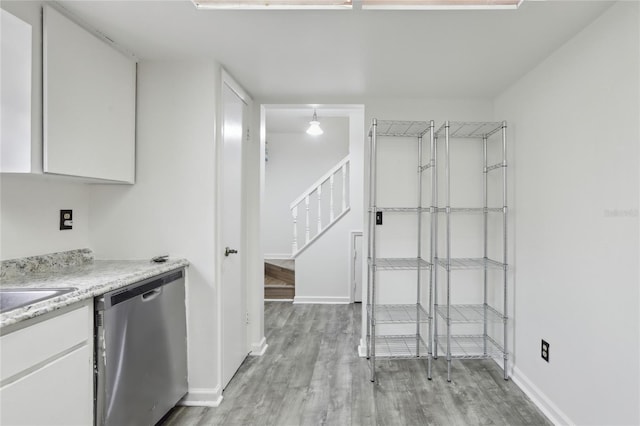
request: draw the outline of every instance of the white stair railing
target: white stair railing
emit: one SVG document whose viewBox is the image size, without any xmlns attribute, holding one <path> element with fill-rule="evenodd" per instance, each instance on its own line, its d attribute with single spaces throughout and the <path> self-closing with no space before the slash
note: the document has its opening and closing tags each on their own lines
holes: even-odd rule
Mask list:
<svg viewBox="0 0 640 426">
<path fill-rule="evenodd" d="M 314 183 L 289 205 L 293 221 L 293 230 L 292 253 L 294 257 L 307 247 L 350 210 L 348 188 L 348 181 L 350 177 L 350 156 L 348 155 L 338 163 Z M 340 195 L 341 205 L 340 211 L 336 214 L 334 200 L 336 196 L 335 179 L 341 181 Z M 299 241 L 299 226 L 304 228 L 304 241 Z M 303 219 L 299 217 L 299 208 L 304 208 L 304 224 L 299 222 Z M 323 196 L 323 185 L 329 193 L 328 201 Z M 315 220 L 316 226 L 312 228 L 311 223 Z M 315 210 L 315 219 L 311 214 Z M 302 203 L 305 207 L 300 207 Z M 312 206 L 313 201 L 316 205 Z"/>
</svg>

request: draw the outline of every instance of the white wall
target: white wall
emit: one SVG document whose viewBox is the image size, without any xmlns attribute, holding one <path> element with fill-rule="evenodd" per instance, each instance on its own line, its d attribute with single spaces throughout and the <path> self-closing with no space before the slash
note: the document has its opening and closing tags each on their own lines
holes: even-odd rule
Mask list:
<svg viewBox="0 0 640 426">
<path fill-rule="evenodd" d="M 219 397 L 217 362 L 216 312 L 213 308 L 218 294 L 218 285 L 215 281 L 214 245 L 215 133 L 216 99 L 220 76 L 218 65 L 212 61 L 197 62 L 140 62 L 138 70 L 138 96 L 136 185 L 132 186 L 94 186 L 91 191 L 90 232 L 92 246 L 98 258 L 149 258 L 162 253 L 189 259 L 187 295 L 188 303 L 189 364 L 190 400 L 212 401 Z"/>
<path fill-rule="evenodd" d="M 548 411 L 559 422 L 585 425 L 639 424 L 640 381 L 639 360 L 639 231 L 638 220 L 640 113 L 640 62 L 639 3 L 620 1 L 495 100 L 496 117 L 510 122 L 510 171 L 514 191 L 511 200 L 515 248 L 515 366 L 514 379 L 545 404 Z M 540 357 L 541 338 L 550 342 L 550 363 L 546 363 Z"/>
<path fill-rule="evenodd" d="M 363 127 L 364 111 L 361 106 L 347 106 L 349 119 L 347 132 L 348 150 L 350 155 L 349 184 L 349 203 L 351 210 L 344 216 L 331 228 L 296 257 L 296 290 L 295 303 L 349 303 L 352 296 L 350 273 L 351 267 L 350 247 L 351 243 L 351 231 L 363 231 L 363 176 L 364 142 L 365 136 Z"/>
<path fill-rule="evenodd" d="M 86 186 L 81 182 L 36 174 L 1 174 L 0 182 L 0 259 L 9 259 L 89 247 L 88 222 L 88 194 Z M 32 100 L 31 104 L 32 172 L 42 172 L 42 84 L 41 1 L 25 2 L 2 1 L 1 7 L 32 26 Z M 74 229 L 59 231 L 59 209 L 73 209 Z"/>
<path fill-rule="evenodd" d="M 0 258 L 3 260 L 45 254 L 81 248 L 91 248 L 89 237 L 89 222 L 88 187 L 82 183 L 61 181 L 42 175 L 4 175 L 0 176 Z M 60 209 L 73 209 L 73 230 L 59 230 L 59 213 Z"/>
<path fill-rule="evenodd" d="M 289 206 L 299 195 L 349 153 L 349 122 L 347 117 L 324 117 L 321 124 L 325 134 L 310 137 L 303 128 L 299 133 L 277 133 L 269 132 L 269 121 L 266 122 L 268 159 L 265 165 L 265 187 L 263 231 L 265 257 L 291 256 L 292 238 L 292 219 Z"/>
</svg>

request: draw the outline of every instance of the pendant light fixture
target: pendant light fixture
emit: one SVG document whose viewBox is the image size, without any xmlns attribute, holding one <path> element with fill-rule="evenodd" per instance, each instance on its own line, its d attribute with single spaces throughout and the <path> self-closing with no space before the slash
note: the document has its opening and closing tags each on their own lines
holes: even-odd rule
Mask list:
<svg viewBox="0 0 640 426">
<path fill-rule="evenodd" d="M 320 124 L 317 118 L 317 114 L 315 109 L 314 108 L 314 113 L 312 119 L 313 120 L 309 122 L 310 125 L 306 132 L 308 134 L 313 136 L 317 136 L 322 134 L 324 133 L 322 129 L 320 128 Z"/>
</svg>

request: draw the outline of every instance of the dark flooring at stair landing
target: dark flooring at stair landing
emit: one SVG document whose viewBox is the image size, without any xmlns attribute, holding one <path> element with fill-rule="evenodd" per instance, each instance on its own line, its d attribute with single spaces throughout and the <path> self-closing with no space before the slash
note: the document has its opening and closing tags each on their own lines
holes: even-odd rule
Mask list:
<svg viewBox="0 0 640 426">
<path fill-rule="evenodd" d="M 265 300 L 292 300 L 295 295 L 295 264 L 294 260 L 265 259 L 264 276 L 265 285 L 264 296 Z"/>
</svg>

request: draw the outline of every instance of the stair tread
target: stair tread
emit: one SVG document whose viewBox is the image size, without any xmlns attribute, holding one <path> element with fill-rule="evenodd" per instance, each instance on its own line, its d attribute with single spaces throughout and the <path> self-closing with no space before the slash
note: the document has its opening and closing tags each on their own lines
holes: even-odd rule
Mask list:
<svg viewBox="0 0 640 426">
<path fill-rule="evenodd" d="M 266 276 L 265 275 L 264 280 L 265 287 L 295 287 L 295 284 L 289 283 L 286 282 L 270 276 Z"/>
<path fill-rule="evenodd" d="M 263 261 L 267 264 L 291 271 L 295 271 L 295 261 L 291 259 L 266 259 Z"/>
<path fill-rule="evenodd" d="M 270 263 L 265 259 L 264 268 L 265 280 L 269 279 L 287 283 L 291 285 L 295 285 L 295 272 L 293 269 L 289 269 Z M 293 261 L 286 261 L 290 263 L 293 263 Z"/>
</svg>

